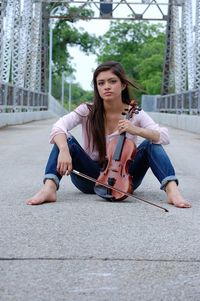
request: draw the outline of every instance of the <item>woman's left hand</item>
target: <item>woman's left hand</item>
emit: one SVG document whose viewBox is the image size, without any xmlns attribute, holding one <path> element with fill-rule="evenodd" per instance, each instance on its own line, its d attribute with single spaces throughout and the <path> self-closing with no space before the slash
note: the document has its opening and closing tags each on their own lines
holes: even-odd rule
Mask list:
<svg viewBox="0 0 200 301">
<path fill-rule="evenodd" d="M 120 120 L 118 124 L 118 130 L 120 134 L 124 132 L 127 132 L 132 134 L 136 134 L 137 127 L 134 127 L 131 123 L 130 121 L 125 119 L 126 120 Z"/>
<path fill-rule="evenodd" d="M 118 130 L 120 134 L 124 132 L 126 132 L 132 135 L 136 135 L 154 142 L 154 143 L 158 143 L 159 139 L 160 139 L 160 135 L 159 131 L 155 130 L 147 129 L 148 128 L 143 128 L 133 125 L 130 121 L 125 119 L 126 120 L 120 120 L 118 124 Z"/>
</svg>

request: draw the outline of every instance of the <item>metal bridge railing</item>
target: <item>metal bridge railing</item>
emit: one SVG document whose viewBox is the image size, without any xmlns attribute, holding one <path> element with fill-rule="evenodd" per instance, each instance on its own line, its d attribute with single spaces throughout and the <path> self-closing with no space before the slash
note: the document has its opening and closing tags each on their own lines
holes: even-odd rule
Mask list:
<svg viewBox="0 0 200 301">
<path fill-rule="evenodd" d="M 0 113 L 24 112 L 40 111 L 44 110 L 48 110 L 48 94 L 46 93 L 31 91 L 27 89 L 18 87 L 15 86 L 7 83 L 0 83 Z"/>
<path fill-rule="evenodd" d="M 196 115 L 200 114 L 200 88 L 198 89 L 189 91 L 178 94 L 171 94 L 163 96 L 157 96 L 156 99 L 156 111 L 159 112 L 171 113 L 180 114 L 185 114 Z"/>
</svg>

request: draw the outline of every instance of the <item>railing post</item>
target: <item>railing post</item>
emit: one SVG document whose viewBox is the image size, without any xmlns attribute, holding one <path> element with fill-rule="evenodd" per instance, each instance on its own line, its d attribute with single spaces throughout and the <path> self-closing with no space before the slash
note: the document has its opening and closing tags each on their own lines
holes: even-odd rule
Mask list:
<svg viewBox="0 0 200 301">
<path fill-rule="evenodd" d="M 4 112 L 6 112 L 6 108 L 8 100 L 8 85 L 4 84 L 5 93 L 4 94 Z"/>
<path fill-rule="evenodd" d="M 171 94 L 169 100 L 169 104 L 170 112 L 172 109 L 172 104 L 173 96 Z"/>
<path fill-rule="evenodd" d="M 178 111 L 178 95 L 175 95 L 175 110 L 174 110 L 176 113 L 177 115 Z"/>
<path fill-rule="evenodd" d="M 30 92 L 31 91 L 27 90 L 27 111 L 31 110 L 30 109 Z"/>
<path fill-rule="evenodd" d="M 192 101 L 192 92 L 190 91 L 188 91 L 188 96 L 189 106 L 188 110 L 189 108 L 189 115 L 193 114 L 192 113 L 192 105 L 191 107 Z"/>
<path fill-rule="evenodd" d="M 184 105 L 184 94 L 182 94 L 181 97 L 181 115 L 183 113 Z"/>
</svg>

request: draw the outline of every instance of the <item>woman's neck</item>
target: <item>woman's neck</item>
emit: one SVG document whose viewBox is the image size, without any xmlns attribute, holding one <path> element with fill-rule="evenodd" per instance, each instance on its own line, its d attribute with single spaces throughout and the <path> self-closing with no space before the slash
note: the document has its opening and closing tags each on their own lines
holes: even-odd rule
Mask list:
<svg viewBox="0 0 200 301">
<path fill-rule="evenodd" d="M 126 110 L 124 109 L 127 109 L 129 107 L 128 104 L 122 103 L 123 102 L 116 104 L 113 105 L 113 103 L 108 103 L 104 104 L 105 111 L 106 115 L 113 114 L 120 114 Z"/>
</svg>

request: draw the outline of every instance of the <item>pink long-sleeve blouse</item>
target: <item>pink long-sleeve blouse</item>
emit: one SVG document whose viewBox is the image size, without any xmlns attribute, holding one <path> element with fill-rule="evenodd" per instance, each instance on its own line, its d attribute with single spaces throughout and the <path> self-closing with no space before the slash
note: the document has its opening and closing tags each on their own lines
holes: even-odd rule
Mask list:
<svg viewBox="0 0 200 301">
<path fill-rule="evenodd" d="M 59 134 L 64 133 L 68 138 L 73 135 L 69 132 L 78 125 L 82 125 L 82 147 L 90 157 L 94 160 L 98 160 L 98 155 L 97 148 L 93 149 L 91 144 L 89 142 L 87 135 L 86 127 L 87 117 L 89 113 L 89 109 L 85 103 L 78 106 L 75 110 L 60 118 L 53 126 L 50 135 L 50 143 L 54 143 L 54 137 Z M 141 110 L 138 114 L 133 114 L 133 116 L 130 120 L 133 125 L 138 127 L 156 130 L 160 133 L 160 140 L 156 143 L 165 145 L 169 143 L 169 136 L 168 129 L 164 127 L 161 127 L 156 123 L 153 120 L 145 111 Z M 108 144 L 115 136 L 115 138 L 119 136 L 118 130 L 110 134 L 105 137 Z M 131 140 L 137 144 L 137 136 L 126 133 L 127 138 Z"/>
</svg>

